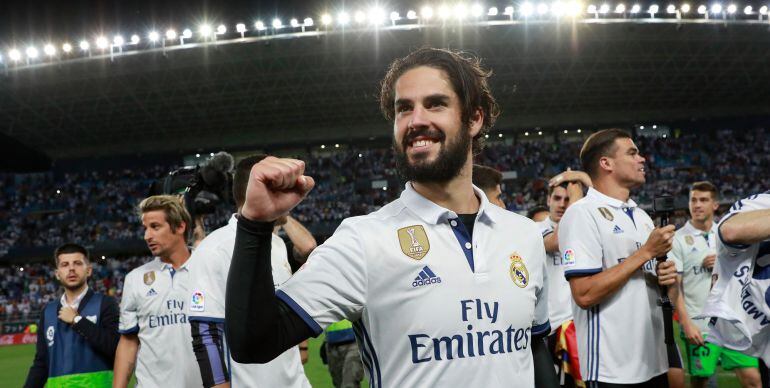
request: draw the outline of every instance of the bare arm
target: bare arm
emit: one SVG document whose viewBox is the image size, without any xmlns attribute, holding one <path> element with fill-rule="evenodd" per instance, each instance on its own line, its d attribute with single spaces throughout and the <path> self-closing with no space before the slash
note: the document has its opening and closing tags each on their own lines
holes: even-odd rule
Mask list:
<svg viewBox="0 0 770 388">
<path fill-rule="evenodd" d="M 732 216 L 719 226 L 719 231 L 722 241 L 728 244 L 754 244 L 766 240 L 770 238 L 770 209 L 765 209 L 761 210 L 756 210 L 739 213 Z"/>
<path fill-rule="evenodd" d="M 570 286 L 573 298 L 579 307 L 586 309 L 600 303 L 612 295 L 626 283 L 636 271 L 652 258 L 652 255 L 640 249 L 621 263 L 613 267 L 593 275 L 578 277 L 573 277 L 569 279 Z"/>
<path fill-rule="evenodd" d="M 695 324 L 689 316 L 686 309 L 684 296 L 682 279 L 680 275 L 677 280 L 677 286 L 678 292 L 673 296 L 671 290 L 675 287 L 669 287 L 669 298 L 675 302 L 675 308 L 678 315 L 681 326 L 687 341 L 695 345 L 703 345 L 705 343 L 699 328 Z"/>
<path fill-rule="evenodd" d="M 286 224 L 281 225 L 294 246 L 295 259 L 303 263 L 318 244 L 312 234 L 298 221 L 290 216 L 287 216 Z"/>
<path fill-rule="evenodd" d="M 558 235 L 558 227 L 559 226 L 555 227 L 553 232 L 547 235 L 543 238 L 544 242 L 545 249 L 547 253 L 559 252 Z"/>
<path fill-rule="evenodd" d="M 114 371 L 113 388 L 126 388 L 135 369 L 137 355 L 139 347 L 139 342 L 137 334 L 122 334 L 118 344 L 115 358 Z"/>
</svg>

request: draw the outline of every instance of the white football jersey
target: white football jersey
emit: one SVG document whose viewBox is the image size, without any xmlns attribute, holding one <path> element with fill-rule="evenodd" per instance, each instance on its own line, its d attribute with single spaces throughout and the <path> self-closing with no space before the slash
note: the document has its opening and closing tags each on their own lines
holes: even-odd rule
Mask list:
<svg viewBox="0 0 770 388">
<path fill-rule="evenodd" d="M 352 322 L 371 387 L 462 386 L 534 386 L 534 377 L 531 344 L 533 335 L 549 333 L 545 276 L 545 253 L 541 235 L 533 221 L 490 204 L 482 191 L 473 187 L 481 203 L 471 237 L 456 213 L 440 206 L 418 194 L 408 182 L 399 199 L 368 215 L 345 219 L 331 238 L 313 252 L 304 267 L 277 291 L 277 295 L 297 312 L 318 335 L 329 325 L 344 318 Z"/>
<path fill-rule="evenodd" d="M 176 270 L 169 264 L 156 258 L 126 274 L 120 308 L 119 332 L 124 333 L 137 333 L 140 344 L 137 356 L 135 374 L 138 387 L 197 387 L 203 385 L 193 350 L 191 333 L 186 312 L 190 289 L 190 275 L 188 269 L 189 260 Z"/>
<path fill-rule="evenodd" d="M 704 232 L 696 228 L 688 221 L 683 227 L 676 231 L 672 249 L 668 256 L 675 262 L 677 269 L 682 275 L 682 286 L 684 290 L 685 307 L 688 315 L 691 319 L 701 314 L 710 290 L 712 272 L 702 266 L 703 261 L 707 256 L 716 254 L 716 222 L 712 226 L 711 231 Z M 694 323 L 703 331 L 707 323 L 705 319 L 693 319 Z"/>
<path fill-rule="evenodd" d="M 586 310 L 573 303 L 573 312 L 582 377 L 586 381 L 596 381 L 618 384 L 642 383 L 668 371 L 662 312 L 657 303 L 659 296 L 654 259 L 649 261 L 629 279 L 627 283 L 602 302 Z M 646 241 L 654 226 L 650 217 L 630 199 L 626 203 L 591 188 L 585 197 L 570 205 L 559 223 L 559 245 L 563 255 L 562 263 L 566 277 L 592 275 L 614 267 L 637 251 Z"/>
<path fill-rule="evenodd" d="M 226 284 L 234 248 L 237 225 L 237 219 L 233 214 L 227 225 L 212 232 L 198 245 L 190 260 L 190 271 L 193 286 L 188 297 L 191 319 L 212 322 L 223 322 L 225 317 L 225 302 Z M 231 384 L 232 388 L 247 387 L 285 387 L 290 388 L 311 387 L 305 375 L 298 347 L 292 347 L 267 364 L 241 364 L 234 361 L 229 355 L 229 349 L 225 345 L 225 353 L 231 369 Z M 285 242 L 273 233 L 271 259 L 272 273 L 275 288 L 287 281 L 292 275 Z"/>
<path fill-rule="evenodd" d="M 546 253 L 546 266 L 548 273 L 548 287 L 549 301 L 548 306 L 550 323 L 552 332 L 561 326 L 561 324 L 572 319 L 572 307 L 573 301 L 569 283 L 564 275 L 563 257 L 558 250 L 555 252 Z M 537 223 L 541 231 L 543 238 L 553 233 L 557 225 L 550 217 L 538 223 Z"/>
<path fill-rule="evenodd" d="M 717 242 L 718 257 L 715 269 L 717 280 L 708 297 L 702 315 L 710 320 L 708 327 L 709 341 L 733 349 L 770 361 L 770 240 L 748 245 L 733 245 L 725 243 L 720 237 Z M 753 195 L 734 204 L 728 215 L 723 218 L 720 225 L 736 214 L 749 211 L 770 209 L 770 191 L 762 194 Z"/>
</svg>

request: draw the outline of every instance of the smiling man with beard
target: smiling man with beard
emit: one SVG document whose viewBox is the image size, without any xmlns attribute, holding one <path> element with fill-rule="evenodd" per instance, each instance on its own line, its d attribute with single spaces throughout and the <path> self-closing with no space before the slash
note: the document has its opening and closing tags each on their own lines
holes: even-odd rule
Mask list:
<svg viewBox="0 0 770 388">
<path fill-rule="evenodd" d="M 252 168 L 245 204 L 239 216 L 237 237 L 227 287 L 225 327 L 235 361 L 265 363 L 308 337 L 320 334 L 323 328 L 342 319 L 351 320 L 371 386 L 556 386 L 555 373 L 543 339 L 549 332 L 545 270 L 545 249 L 537 227 L 532 221 L 490 204 L 483 192 L 472 185 L 472 155 L 480 151 L 485 133 L 492 125 L 499 111 L 486 83 L 490 73 L 482 69 L 478 59 L 447 50 L 423 48 L 393 62 L 382 84 L 380 102 L 385 117 L 393 122 L 394 146 L 399 171 L 408 181 L 400 198 L 369 215 L 345 219 L 332 237 L 314 251 L 301 271 L 275 291 L 270 270 L 270 235 L 274 221 L 298 204 L 315 184 L 305 173 L 303 161 L 269 157 Z"/>
</svg>

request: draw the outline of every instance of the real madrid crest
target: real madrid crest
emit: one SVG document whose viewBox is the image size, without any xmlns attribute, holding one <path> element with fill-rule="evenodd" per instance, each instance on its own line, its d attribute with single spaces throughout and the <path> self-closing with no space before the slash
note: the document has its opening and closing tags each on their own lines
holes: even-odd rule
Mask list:
<svg viewBox="0 0 770 388">
<path fill-rule="evenodd" d="M 613 221 L 614 219 L 614 217 L 610 210 L 605 207 L 599 207 L 598 209 L 600 213 L 603 217 L 609 221 Z"/>
<path fill-rule="evenodd" d="M 402 252 L 409 257 L 415 260 L 421 260 L 428 252 L 430 248 L 430 244 L 426 233 L 422 225 L 413 225 L 398 230 L 397 234 Z"/>
<path fill-rule="evenodd" d="M 145 273 L 143 277 L 144 284 L 148 285 L 148 286 L 152 284 L 155 280 L 155 272 L 153 271 L 149 271 Z"/>
<path fill-rule="evenodd" d="M 515 285 L 521 288 L 525 288 L 529 282 L 529 274 L 527 269 L 521 257 L 515 252 L 510 256 L 511 262 L 510 271 L 510 275 Z"/>
<path fill-rule="evenodd" d="M 694 243 L 694 239 L 691 235 L 687 235 L 686 237 L 685 235 L 685 242 L 689 245 L 693 245 Z"/>
</svg>

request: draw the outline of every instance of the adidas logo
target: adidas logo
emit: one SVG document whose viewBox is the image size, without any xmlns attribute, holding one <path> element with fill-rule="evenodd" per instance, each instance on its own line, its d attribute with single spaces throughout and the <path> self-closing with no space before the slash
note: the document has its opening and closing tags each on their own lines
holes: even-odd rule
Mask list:
<svg viewBox="0 0 770 388">
<path fill-rule="evenodd" d="M 434 273 L 428 266 L 425 266 L 419 273 L 417 277 L 413 281 L 412 285 L 414 288 L 422 286 L 426 286 L 432 284 L 441 283 L 441 278 Z"/>
<path fill-rule="evenodd" d="M 157 295 L 157 292 L 152 288 L 151 288 L 146 295 L 148 297 Z"/>
<path fill-rule="evenodd" d="M 623 230 L 617 225 L 616 224 L 613 230 L 614 233 L 617 234 L 623 233 Z"/>
</svg>

